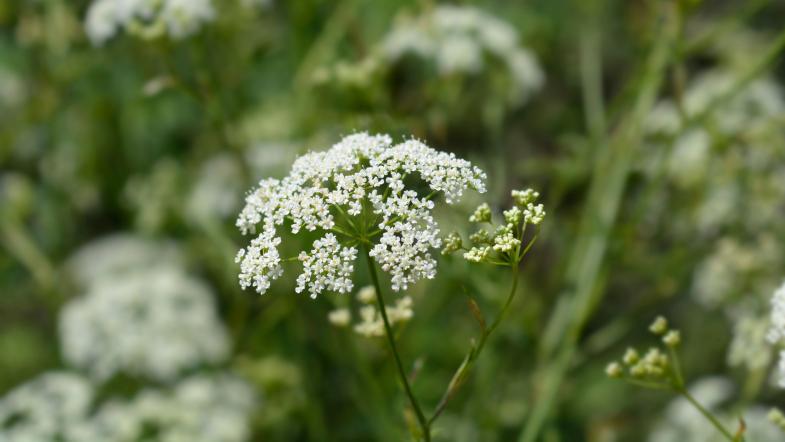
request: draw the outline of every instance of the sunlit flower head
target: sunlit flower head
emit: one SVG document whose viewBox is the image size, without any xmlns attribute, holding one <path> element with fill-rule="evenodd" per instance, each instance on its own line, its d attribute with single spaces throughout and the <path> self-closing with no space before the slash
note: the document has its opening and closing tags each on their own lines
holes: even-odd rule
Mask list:
<svg viewBox="0 0 785 442">
<path fill-rule="evenodd" d="M 341 293 L 349 293 L 353 289 L 352 274 L 359 247 L 365 247 L 382 270 L 389 273 L 393 290 L 404 290 L 411 284 L 423 278 L 434 278 L 437 264 L 430 251 L 440 246 L 439 229 L 432 215 L 435 197 L 442 196 L 449 205 L 458 201 L 468 188 L 484 192 L 485 175 L 480 169 L 450 153 L 436 151 L 418 140 L 410 139 L 394 145 L 390 136 L 358 133 L 346 137 L 327 151 L 309 153 L 298 158 L 284 179 L 265 179 L 246 197 L 246 204 L 236 223 L 243 233 L 257 233 L 250 243 L 237 254 L 240 265 L 240 283 L 243 288 L 252 286 L 260 293 L 266 293 L 272 281 L 282 275 L 284 261 L 277 250 L 282 240 L 278 232 L 285 227 L 295 235 L 303 230 L 321 233 L 310 251 L 303 251 L 298 257 L 286 260 L 299 260 L 305 269 L 298 279 L 297 291 L 307 291 L 314 297 L 326 290 Z"/>
</svg>

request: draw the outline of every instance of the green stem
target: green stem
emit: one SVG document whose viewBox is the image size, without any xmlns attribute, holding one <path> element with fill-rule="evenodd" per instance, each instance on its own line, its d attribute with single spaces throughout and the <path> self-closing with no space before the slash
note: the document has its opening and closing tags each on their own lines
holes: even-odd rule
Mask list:
<svg viewBox="0 0 785 442">
<path fill-rule="evenodd" d="M 512 286 L 505 302 L 498 314 L 490 326 L 486 328 L 483 326 L 482 333 L 478 344 L 470 349 L 463 361 L 454 374 L 447 388 L 428 423 L 430 425 L 439 417 L 462 384 L 476 360 L 482 351 L 487 340 L 492 333 L 498 326 L 509 308 L 516 294 L 519 281 L 519 267 L 517 263 L 511 265 L 512 271 Z"/>
<path fill-rule="evenodd" d="M 741 440 L 736 437 L 720 423 L 714 415 L 705 408 L 685 389 L 678 389 L 677 391 L 689 401 L 706 419 L 710 421 L 717 430 L 727 439 L 732 442 L 738 442 Z"/>
<path fill-rule="evenodd" d="M 429 426 L 418 402 L 413 393 L 395 343 L 394 334 L 388 318 L 384 301 L 382 296 L 381 287 L 375 265 L 369 253 L 368 247 L 363 247 L 364 254 L 368 265 L 371 278 L 374 285 L 378 307 L 383 320 L 386 335 L 390 348 L 395 360 L 399 376 L 409 400 L 418 420 L 425 441 L 430 442 L 430 431 Z"/>
<path fill-rule="evenodd" d="M 57 286 L 56 270 L 45 254 L 30 236 L 20 222 L 0 220 L 0 245 L 8 250 L 10 256 L 15 257 L 31 274 L 35 282 L 46 296 L 48 300 L 56 303 L 61 294 L 58 290 L 63 288 Z"/>
<path fill-rule="evenodd" d="M 606 134 L 605 107 L 603 96 L 602 73 L 602 60 L 600 34 L 598 28 L 598 20 L 596 11 L 591 18 L 591 23 L 586 25 L 583 33 L 585 37 L 580 40 L 580 63 L 579 61 L 582 98 L 587 129 L 594 144 L 602 144 Z"/>
</svg>

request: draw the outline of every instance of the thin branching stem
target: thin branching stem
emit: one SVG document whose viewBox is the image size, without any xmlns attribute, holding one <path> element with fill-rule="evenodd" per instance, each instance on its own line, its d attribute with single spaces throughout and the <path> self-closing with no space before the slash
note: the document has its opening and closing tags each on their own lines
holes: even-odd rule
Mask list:
<svg viewBox="0 0 785 442">
<path fill-rule="evenodd" d="M 430 432 L 429 425 L 416 398 L 413 393 L 405 370 L 395 343 L 395 339 L 393 331 L 388 318 L 379 280 L 375 265 L 369 253 L 368 247 L 363 247 L 363 251 L 368 265 L 369 271 L 375 290 L 379 310 L 384 324 L 386 336 L 395 361 L 400 380 L 403 385 L 404 389 L 417 418 L 425 442 L 430 442 Z"/>
<path fill-rule="evenodd" d="M 428 422 L 431 424 L 439 417 L 446 407 L 449 402 L 458 390 L 484 347 L 489 337 L 501 322 L 510 306 L 516 294 L 519 281 L 519 267 L 518 263 L 511 264 L 512 274 L 512 284 L 508 295 L 504 304 L 496 317 L 491 324 L 487 328 L 483 326 L 481 335 L 477 344 L 472 346 L 453 376 L 445 392 Z M 535 241 L 533 239 L 529 246 Z M 530 248 L 527 246 L 526 251 Z"/>
</svg>

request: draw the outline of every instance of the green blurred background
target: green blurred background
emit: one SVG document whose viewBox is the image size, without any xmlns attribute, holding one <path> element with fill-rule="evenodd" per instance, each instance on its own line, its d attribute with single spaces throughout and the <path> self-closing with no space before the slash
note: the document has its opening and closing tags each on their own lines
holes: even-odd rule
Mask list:
<svg viewBox="0 0 785 442">
<path fill-rule="evenodd" d="M 780 59 L 785 5 L 777 1 L 550 0 L 457 2 L 493 17 L 480 26 L 508 26 L 539 69 L 524 75 L 525 98 L 511 92 L 518 84 L 506 54 L 484 48 L 479 66 L 449 71 L 441 60 L 413 55 L 390 57 L 389 34 L 413 22 L 427 33 L 435 25 L 426 18 L 445 6 L 434 1 L 303 0 L 259 2 L 235 0 L 213 1 L 214 17 L 183 40 L 123 30 L 101 45 L 92 44 L 84 29 L 89 0 L 0 0 L 0 395 L 48 371 L 77 370 L 63 357 L 58 321 L 62 308 L 89 291 L 78 275 L 100 264 L 78 254 L 119 234 L 152 250 L 164 243 L 176 249 L 184 272 L 207 285 L 231 342 L 231 356 L 203 370 L 227 370 L 244 379 L 258 400 L 248 420 L 250 440 L 291 441 L 407 440 L 404 402 L 385 343 L 329 324 L 327 313 L 347 298 L 328 294 L 315 300 L 294 293 L 294 272 L 287 272 L 264 297 L 238 288 L 234 255 L 245 240 L 233 225 L 245 192 L 262 177 L 283 177 L 296 154 L 327 148 L 346 134 L 363 130 L 422 138 L 433 148 L 456 152 L 489 172 L 489 194 L 471 197 L 439 214 L 442 224 L 468 232 L 467 214 L 483 199 L 504 208 L 511 188 L 533 187 L 541 192 L 548 215 L 537 244 L 525 260 L 521 294 L 468 381 L 433 430 L 437 441 L 516 441 L 545 398 L 552 399 L 536 441 L 657 441 L 714 440 L 709 429 L 662 430 L 686 426 L 674 419 L 669 394 L 639 390 L 605 378 L 604 365 L 629 346 L 654 344 L 645 326 L 660 313 L 683 331 L 683 360 L 689 380 L 721 376 L 734 393 L 716 405 L 730 414 L 745 407 L 783 404 L 785 397 L 768 380 L 776 349 L 765 340 L 769 297 L 785 276 L 785 100 Z M 419 367 L 414 389 L 428 409 L 434 406 L 478 329 L 466 301 L 473 295 L 483 311 L 494 312 L 507 290 L 504 273 L 441 257 L 438 277 L 412 287 L 416 315 L 398 337 L 404 358 Z M 104 396 L 128 397 L 145 388 L 166 388 L 166 382 L 121 375 L 100 388 Z M 293 237 L 282 246 L 295 252 L 303 246 Z M 448 57 L 467 56 L 473 41 Z M 111 246 L 106 256 L 131 253 Z M 546 385 L 563 369 L 552 393 Z"/>
</svg>

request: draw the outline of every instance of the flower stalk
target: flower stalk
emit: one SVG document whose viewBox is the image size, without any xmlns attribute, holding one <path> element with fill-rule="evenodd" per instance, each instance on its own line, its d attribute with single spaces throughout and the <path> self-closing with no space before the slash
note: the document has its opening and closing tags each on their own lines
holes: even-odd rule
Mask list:
<svg viewBox="0 0 785 442">
<path fill-rule="evenodd" d="M 422 433 L 423 441 L 430 442 L 430 431 L 429 424 L 412 390 L 405 370 L 395 343 L 394 333 L 391 326 L 388 318 L 384 301 L 381 291 L 381 286 L 374 262 L 370 255 L 367 247 L 363 247 L 363 253 L 366 259 L 368 265 L 369 271 L 374 287 L 379 310 L 384 324 L 385 334 L 395 361 L 399 377 L 411 405 L 414 411 Z"/>
<path fill-rule="evenodd" d="M 472 346 L 453 376 L 445 392 L 428 422 L 431 426 L 442 413 L 451 399 L 457 392 L 463 384 L 475 362 L 482 351 L 488 338 L 498 326 L 508 310 L 510 305 L 516 294 L 519 281 L 519 270 L 518 265 L 511 266 L 512 282 L 511 288 L 504 305 L 494 320 L 489 327 L 485 326 L 484 322 L 481 322 L 482 333 L 477 344 Z"/>
</svg>

